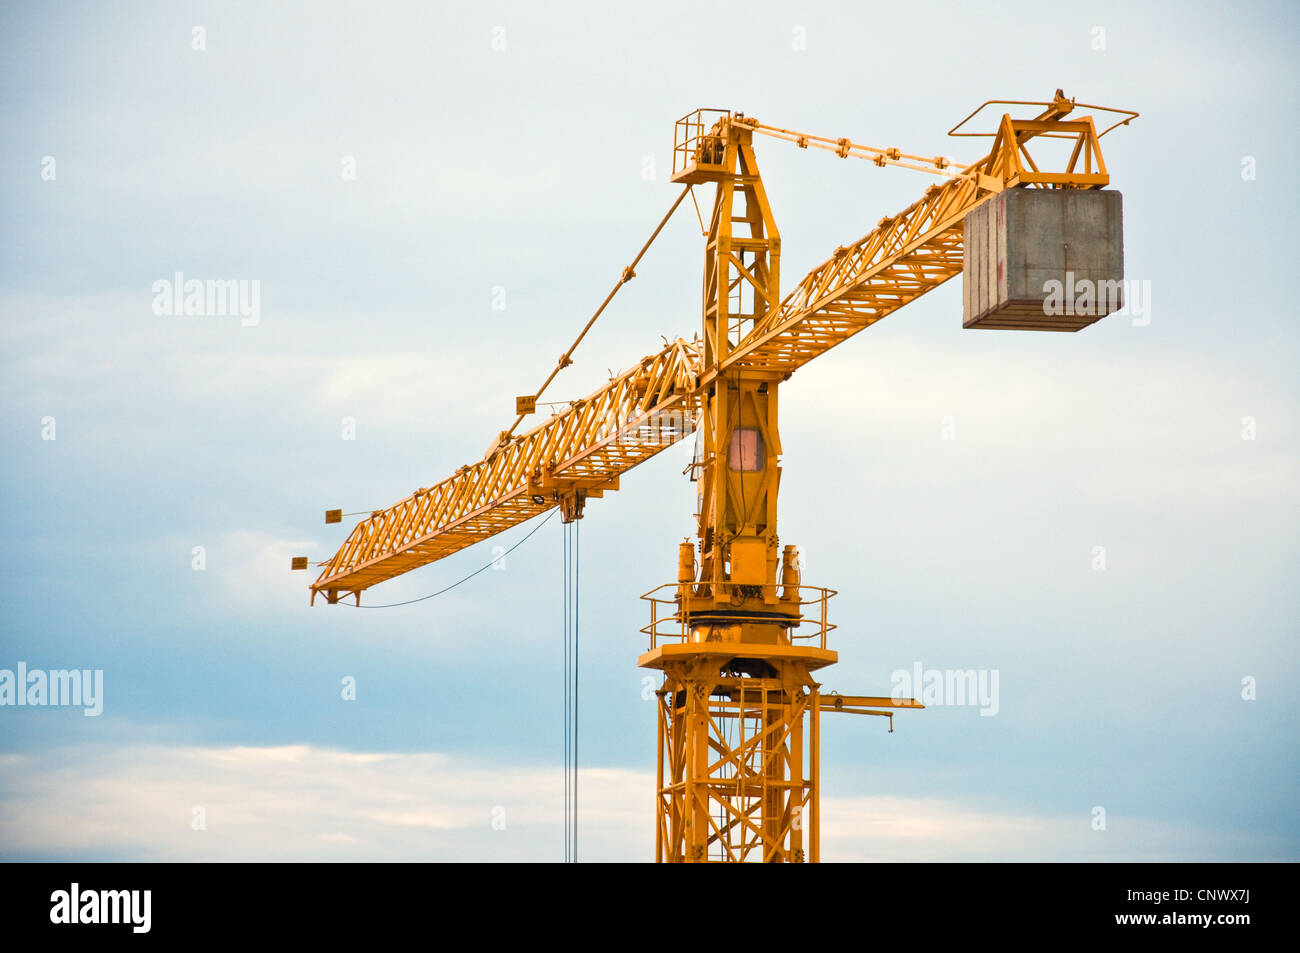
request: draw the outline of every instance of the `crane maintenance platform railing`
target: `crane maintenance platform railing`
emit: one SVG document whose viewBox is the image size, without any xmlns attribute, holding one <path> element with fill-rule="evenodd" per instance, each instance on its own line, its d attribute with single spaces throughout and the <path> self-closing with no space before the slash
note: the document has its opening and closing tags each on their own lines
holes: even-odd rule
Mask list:
<svg viewBox="0 0 1300 953">
<path fill-rule="evenodd" d="M 724 141 L 722 136 L 712 133 L 718 121 L 731 115 L 731 110 L 702 107 L 684 116 L 675 122 L 672 170 L 672 181 L 679 181 L 678 175 L 698 167 L 704 170 L 722 171 Z"/>
<path fill-rule="evenodd" d="M 689 603 L 693 600 L 682 600 L 683 583 L 666 583 L 640 596 L 650 604 L 650 623 L 639 631 L 649 636 L 649 650 L 655 650 L 662 639 L 676 639 L 680 643 L 709 641 L 709 635 L 715 635 L 718 641 L 740 641 L 727 638 L 726 629 L 756 622 L 778 622 L 788 627 L 788 636 L 791 640 L 810 643 L 815 640 L 819 648 L 827 649 L 827 634 L 838 626 L 828 621 L 827 602 L 837 594 L 837 590 L 806 585 L 790 586 L 782 584 L 751 588 L 779 590 L 776 604 L 785 608 L 786 612 L 774 612 L 760 617 L 751 612 L 730 612 L 725 606 L 692 613 Z M 797 633 L 797 628 L 805 624 L 815 625 L 813 630 Z M 802 606 L 817 606 L 812 615 L 804 615 Z M 795 607 L 801 607 L 797 613 L 788 612 Z M 660 595 L 670 589 L 672 596 Z M 690 590 L 695 584 L 684 584 Z"/>
</svg>

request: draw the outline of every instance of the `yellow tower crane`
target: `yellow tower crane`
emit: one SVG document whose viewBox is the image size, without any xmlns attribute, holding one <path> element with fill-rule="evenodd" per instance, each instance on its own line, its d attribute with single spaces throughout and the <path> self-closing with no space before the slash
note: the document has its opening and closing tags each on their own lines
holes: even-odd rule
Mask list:
<svg viewBox="0 0 1300 953">
<path fill-rule="evenodd" d="M 331 604 L 430 563 L 558 507 L 566 524 L 582 517 L 586 501 L 618 488 L 620 475 L 698 430 L 700 443 L 691 470 L 698 492 L 696 541 L 681 544 L 676 581 L 649 591 L 648 649 L 637 664 L 662 672 L 657 721 L 656 860 L 670 862 L 819 860 L 819 715 L 826 710 L 885 716 L 921 706 L 911 699 L 825 694 L 813 674 L 838 660 L 827 644 L 829 590 L 803 584 L 797 548 L 778 542 L 777 503 L 780 477 L 779 388 L 801 366 L 957 274 L 965 274 L 964 327 L 1076 331 L 1121 307 L 1120 294 L 1093 294 L 1055 310 L 1046 301 L 1049 282 L 1094 282 L 1112 290 L 1123 281 L 1118 192 L 1102 191 L 1109 181 L 1098 141 L 1138 113 L 1075 103 L 1058 91 L 1050 102 L 987 101 L 949 133 L 991 137 L 989 154 L 970 165 L 785 130 L 727 110 L 699 109 L 676 122 L 672 181 L 684 185 L 681 194 L 538 391 L 516 399 L 516 421 L 496 438 L 481 460 L 359 522 L 310 587 Z M 621 286 L 631 280 L 646 249 L 695 186 L 714 184 L 714 202 L 706 230 L 701 335 L 691 342 L 677 339 L 531 429 L 515 433 Z M 781 240 L 757 164 L 753 140 L 760 135 L 939 176 L 918 201 L 834 253 L 783 296 L 780 279 Z M 992 132 L 959 132 L 990 105 L 1037 108 L 1027 119 L 1003 112 Z M 1093 113 L 1108 113 L 1116 120 L 1099 133 Z"/>
</svg>

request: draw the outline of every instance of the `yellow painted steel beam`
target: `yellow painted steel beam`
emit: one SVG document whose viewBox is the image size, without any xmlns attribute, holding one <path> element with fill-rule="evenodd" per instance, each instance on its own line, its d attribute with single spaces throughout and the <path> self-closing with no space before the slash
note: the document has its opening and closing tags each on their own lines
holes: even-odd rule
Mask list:
<svg viewBox="0 0 1300 953">
<path fill-rule="evenodd" d="M 699 346 L 679 339 L 535 428 L 500 445 L 482 460 L 360 522 L 311 585 L 313 597 L 320 592 L 331 602 L 444 557 L 508 529 L 563 503 L 565 495 L 616 487 L 618 476 L 690 434 L 699 406 L 693 388 L 699 369 Z"/>
<path fill-rule="evenodd" d="M 820 699 L 820 707 L 824 710 L 841 710 L 847 708 L 864 708 L 923 709 L 926 707 L 913 699 L 897 699 L 887 696 L 853 696 L 834 694 L 821 694 Z"/>
</svg>

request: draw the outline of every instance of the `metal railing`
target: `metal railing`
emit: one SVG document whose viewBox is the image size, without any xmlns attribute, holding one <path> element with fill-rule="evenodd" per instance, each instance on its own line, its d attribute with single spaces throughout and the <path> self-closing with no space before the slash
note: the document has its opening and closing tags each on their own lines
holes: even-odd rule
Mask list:
<svg viewBox="0 0 1300 953">
<path fill-rule="evenodd" d="M 696 163 L 703 150 L 706 156 L 715 153 L 719 158 L 710 162 L 707 158 L 706 163 L 713 164 L 720 160 L 721 137 L 708 134 L 719 119 L 730 115 L 730 111 L 725 109 L 699 108 L 676 121 L 674 133 L 673 170 L 674 175 Z"/>
<path fill-rule="evenodd" d="M 667 583 L 640 596 L 650 604 L 650 623 L 639 631 L 649 636 L 651 649 L 657 648 L 660 639 L 675 639 L 683 643 L 691 640 L 693 628 L 698 625 L 726 625 L 769 621 L 778 623 L 784 621 L 775 614 L 770 617 L 756 617 L 751 613 L 729 612 L 726 606 L 711 608 L 693 618 L 688 608 L 682 609 L 682 591 L 694 588 L 694 583 Z M 827 648 L 827 634 L 837 627 L 827 619 L 827 603 L 838 591 L 821 587 L 772 585 L 752 588 L 778 590 L 778 594 L 792 587 L 799 595 L 798 601 L 778 599 L 779 605 L 817 606 L 812 615 L 802 612 L 790 618 L 797 624 L 789 626 L 789 636 L 792 642 L 807 642 L 815 639 L 821 649 Z M 816 626 L 808 632 L 798 632 L 800 625 Z M 671 591 L 672 595 L 658 595 L 666 590 Z"/>
</svg>

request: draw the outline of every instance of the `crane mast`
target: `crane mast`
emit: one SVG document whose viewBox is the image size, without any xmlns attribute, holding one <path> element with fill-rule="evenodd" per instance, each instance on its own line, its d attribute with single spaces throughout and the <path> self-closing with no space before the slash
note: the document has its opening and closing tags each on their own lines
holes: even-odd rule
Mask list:
<svg viewBox="0 0 1300 953">
<path fill-rule="evenodd" d="M 1138 114 L 1120 109 L 1121 119 L 1098 134 L 1092 116 L 1069 118 L 1078 105 L 1058 92 L 1044 107 L 1031 119 L 1000 116 L 988 156 L 968 166 L 780 129 L 725 110 L 697 110 L 677 122 L 672 180 L 688 189 L 713 184 L 714 201 L 705 240 L 700 335 L 693 343 L 677 339 L 524 434 L 503 431 L 481 460 L 359 523 L 310 587 L 331 603 L 419 567 L 557 507 L 566 523 L 583 517 L 585 500 L 618 488 L 620 475 L 698 429 L 697 453 L 690 470 L 697 487 L 696 539 L 679 545 L 677 579 L 643 595 L 650 606 L 649 647 L 637 664 L 663 673 L 657 708 L 656 860 L 667 862 L 739 861 L 798 862 L 820 860 L 819 749 L 822 710 L 888 717 L 921 706 L 913 699 L 825 694 L 814 675 L 839 658 L 827 643 L 829 589 L 804 584 L 797 547 L 781 544 L 777 529 L 781 460 L 779 389 L 799 367 L 964 270 L 971 310 L 972 251 L 968 215 L 1007 190 L 1099 190 L 1109 183 L 1098 139 Z M 918 201 L 811 270 L 783 299 L 780 278 L 781 240 L 755 156 L 756 134 L 942 175 Z M 1065 320 L 1047 320 L 1023 301 L 1006 303 L 1006 262 L 1000 259 L 992 285 L 999 306 L 967 317 L 966 326 L 1076 331 L 1119 307 L 1117 302 Z M 1053 170 L 1029 153 L 1031 139 L 1066 140 L 1068 158 Z M 520 419 L 534 408 L 537 394 L 518 398 Z M 571 363 L 572 349 L 561 356 L 557 371 Z"/>
<path fill-rule="evenodd" d="M 718 373 L 701 392 L 700 458 L 697 465 L 698 548 L 687 542 L 680 547 L 678 584 L 668 618 L 682 637 L 658 644 L 663 631 L 652 622 L 653 647 L 638 664 L 664 673 L 659 693 L 656 859 L 675 862 L 710 859 L 784 861 L 817 860 L 818 818 L 817 790 L 819 686 L 810 673 L 837 660 L 824 643 L 803 645 L 795 634 L 810 588 L 799 586 L 796 548 L 781 549 L 776 529 L 781 447 L 778 424 L 778 389 L 787 371 L 732 366 Z M 716 369 L 780 301 L 780 236 L 760 175 L 749 127 L 722 115 L 700 145 L 696 162 L 673 178 L 688 184 L 717 183 L 705 250 L 702 313 L 703 367 Z"/>
</svg>

